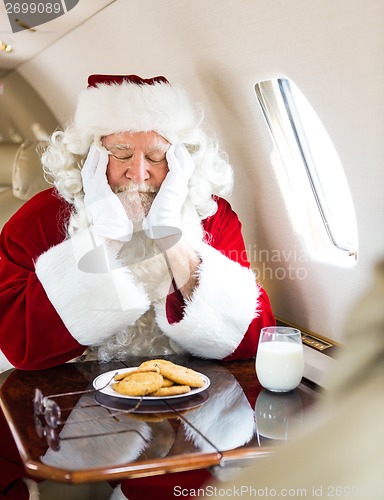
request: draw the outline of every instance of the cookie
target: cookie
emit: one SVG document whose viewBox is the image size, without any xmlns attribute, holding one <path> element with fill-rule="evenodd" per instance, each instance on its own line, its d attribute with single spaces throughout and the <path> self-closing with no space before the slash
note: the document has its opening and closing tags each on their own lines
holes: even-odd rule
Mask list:
<svg viewBox="0 0 384 500">
<path fill-rule="evenodd" d="M 138 369 L 125 372 L 119 373 L 114 376 L 114 380 L 117 381 L 123 380 L 123 379 L 136 373 L 149 372 L 153 372 L 160 373 L 160 368 L 156 365 L 152 365 L 154 366 L 150 366 L 142 368 L 143 369 L 139 368 Z"/>
<path fill-rule="evenodd" d="M 117 392 L 124 395 L 131 396 L 144 396 L 154 392 L 161 388 L 163 384 L 163 377 L 159 373 L 153 372 L 136 372 L 126 377 L 122 380 L 112 385 L 113 389 Z"/>
<path fill-rule="evenodd" d="M 190 392 L 191 389 L 190 386 L 182 385 L 172 385 L 174 386 L 166 387 L 162 387 L 153 393 L 150 394 L 150 396 L 160 397 L 178 395 L 184 394 Z"/>
<path fill-rule="evenodd" d="M 161 365 L 174 364 L 171 362 L 166 360 L 160 359 L 152 359 L 154 360 L 149 360 L 142 363 L 140 365 L 138 368 L 140 370 L 149 370 L 154 371 L 157 369 L 159 370 Z"/>
<path fill-rule="evenodd" d="M 163 378 L 163 383 L 162 387 L 170 387 L 174 385 L 174 382 L 173 381 L 168 379 L 164 377 Z"/>
<path fill-rule="evenodd" d="M 160 370 L 160 374 L 164 377 L 171 380 L 177 384 L 183 385 L 187 385 L 191 387 L 203 387 L 205 382 L 202 376 L 197 372 L 189 368 L 173 363 L 169 361 L 160 359 L 153 360 L 147 361 L 141 364 L 139 368 L 145 368 L 154 367 L 158 366 Z"/>
</svg>

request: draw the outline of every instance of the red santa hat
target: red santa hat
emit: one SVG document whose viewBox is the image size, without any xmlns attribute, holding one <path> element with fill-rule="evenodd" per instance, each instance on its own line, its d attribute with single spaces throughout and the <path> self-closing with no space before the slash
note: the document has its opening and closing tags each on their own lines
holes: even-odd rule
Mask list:
<svg viewBox="0 0 384 500">
<path fill-rule="evenodd" d="M 179 86 L 171 85 L 165 77 L 160 76 L 148 79 L 144 79 L 136 75 L 91 75 L 88 80 L 88 88 L 80 94 L 74 118 L 74 126 L 83 133 L 95 136 L 102 136 L 120 132 L 156 131 L 172 143 L 181 142 L 189 142 L 193 133 L 201 123 L 203 117 L 202 110 L 193 105 L 184 89 Z"/>
</svg>

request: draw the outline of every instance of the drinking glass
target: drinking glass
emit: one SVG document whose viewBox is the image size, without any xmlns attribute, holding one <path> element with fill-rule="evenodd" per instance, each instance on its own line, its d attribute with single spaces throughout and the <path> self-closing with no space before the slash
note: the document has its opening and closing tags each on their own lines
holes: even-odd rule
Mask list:
<svg viewBox="0 0 384 500">
<path fill-rule="evenodd" d="M 286 392 L 295 389 L 299 384 L 303 375 L 304 369 L 304 360 L 302 343 L 300 330 L 290 327 L 274 326 L 272 327 L 265 327 L 261 331 L 256 359 L 256 372 L 259 382 L 265 389 L 275 392 Z"/>
</svg>

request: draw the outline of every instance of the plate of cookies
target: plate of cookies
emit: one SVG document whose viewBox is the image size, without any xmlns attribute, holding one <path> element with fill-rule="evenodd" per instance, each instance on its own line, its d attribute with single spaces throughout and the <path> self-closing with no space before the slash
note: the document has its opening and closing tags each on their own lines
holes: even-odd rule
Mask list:
<svg viewBox="0 0 384 500">
<path fill-rule="evenodd" d="M 190 368 L 176 364 L 170 361 L 161 359 L 147 360 L 136 367 L 120 369 L 104 373 L 95 378 L 93 385 L 96 390 L 103 394 L 114 397 L 134 400 L 157 401 L 155 400 L 182 398 L 193 396 L 206 390 L 210 384 L 209 378 L 205 375 Z"/>
</svg>

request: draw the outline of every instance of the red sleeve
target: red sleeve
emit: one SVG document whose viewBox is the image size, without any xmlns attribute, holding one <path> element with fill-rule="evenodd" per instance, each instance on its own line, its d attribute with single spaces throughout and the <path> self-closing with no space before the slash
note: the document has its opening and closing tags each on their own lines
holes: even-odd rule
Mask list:
<svg viewBox="0 0 384 500">
<path fill-rule="evenodd" d="M 217 197 L 218 209 L 214 215 L 203 221 L 206 242 L 232 260 L 237 262 L 245 267 L 250 268 L 250 263 L 249 263 L 241 230 L 242 226 L 236 214 L 232 209 L 229 203 L 223 199 Z M 249 326 L 241 342 L 233 353 L 224 360 L 249 359 L 255 356 L 261 329 L 266 326 L 271 326 L 275 325 L 275 319 L 271 307 L 268 295 L 264 289 L 260 286 L 260 293 L 258 298 L 258 302 L 255 306 L 255 318 Z M 182 319 L 184 302 L 181 293 L 177 291 L 168 296 L 166 306 L 167 318 L 170 323 L 177 322 Z"/>
<path fill-rule="evenodd" d="M 229 203 L 222 199 L 218 199 L 218 210 L 216 214 L 205 221 L 204 228 L 208 236 L 211 240 L 209 242 L 213 248 L 217 249 L 229 258 L 239 263 L 243 266 L 249 268 L 250 266 L 241 230 L 242 226 L 236 214 L 232 209 Z M 255 312 L 257 317 L 253 320 L 246 331 L 242 341 L 234 352 L 224 360 L 247 359 L 255 356 L 261 329 L 266 326 L 274 326 L 276 322 L 273 314 L 268 295 L 264 289 L 260 286 L 260 294 L 258 300 L 258 304 L 255 304 Z"/>
<path fill-rule="evenodd" d="M 60 213 L 61 202 L 49 190 L 39 195 L 25 204 L 22 208 L 3 228 L 0 239 L 0 348 L 9 361 L 17 368 L 31 370 L 47 368 L 63 363 L 79 355 L 84 351 L 84 347 L 77 343 L 68 331 L 48 298 L 34 271 L 34 262 L 38 256 L 50 247 L 59 243 L 64 237 L 59 231 L 57 218 Z"/>
</svg>

